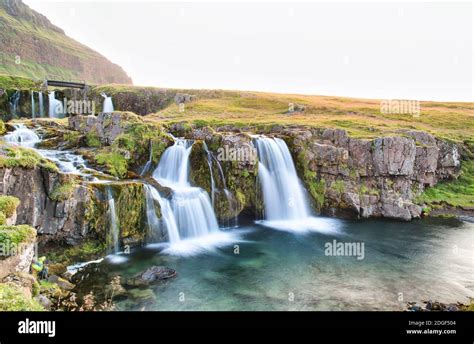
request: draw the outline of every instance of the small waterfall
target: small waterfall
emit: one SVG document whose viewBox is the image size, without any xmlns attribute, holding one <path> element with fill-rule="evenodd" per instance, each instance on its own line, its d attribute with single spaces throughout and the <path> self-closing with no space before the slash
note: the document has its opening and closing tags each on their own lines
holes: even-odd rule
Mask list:
<svg viewBox="0 0 474 344">
<path fill-rule="evenodd" d="M 162 198 L 157 190 L 153 187 L 149 185 L 145 185 L 146 207 L 147 221 L 152 238 L 156 237 L 156 233 L 160 233 L 163 225 L 167 231 L 168 235 L 168 240 L 173 243 L 179 242 L 180 239 L 178 230 L 170 204 L 170 203 L 166 198 Z M 162 217 L 161 221 L 156 214 L 155 204 L 155 200 L 159 203 L 161 210 Z"/>
<path fill-rule="evenodd" d="M 107 249 L 109 254 L 115 254 L 119 253 L 120 247 L 119 241 L 120 231 L 119 224 L 117 219 L 117 215 L 115 207 L 115 201 L 113 197 L 112 188 L 108 185 L 107 190 L 108 209 L 109 225 L 108 239 L 107 241 L 108 245 Z"/>
<path fill-rule="evenodd" d="M 44 109 L 43 92 L 39 90 L 38 95 L 39 111 L 39 115 L 40 117 L 44 117 Z"/>
<path fill-rule="evenodd" d="M 15 129 L 14 131 L 9 133 L 4 136 L 4 140 L 12 145 L 16 145 L 25 147 L 29 147 L 31 148 L 41 141 L 40 137 L 32 130 L 28 128 L 22 123 L 12 124 Z"/>
<path fill-rule="evenodd" d="M 35 105 L 34 94 L 35 92 L 33 91 L 32 90 L 30 94 L 31 98 L 31 113 L 33 120 L 35 117 Z"/>
<path fill-rule="evenodd" d="M 10 113 L 14 119 L 15 117 L 16 119 L 17 115 L 18 107 L 20 99 L 21 94 L 20 91 L 15 91 L 15 92 L 9 99 Z"/>
<path fill-rule="evenodd" d="M 104 94 L 101 94 L 104 99 L 103 108 L 103 112 L 108 113 L 114 112 L 114 108 L 112 100 L 112 98 L 103 93 Z"/>
<path fill-rule="evenodd" d="M 149 148 L 149 156 L 148 160 L 140 172 L 140 176 L 144 176 L 150 170 L 152 166 L 153 147 L 152 139 L 151 141 L 150 139 Z"/>
<path fill-rule="evenodd" d="M 64 113 L 63 105 L 60 101 L 55 98 L 55 92 L 53 91 L 51 92 L 50 92 L 48 96 L 49 98 L 49 117 L 52 118 L 61 118 Z"/>
<path fill-rule="evenodd" d="M 210 174 L 211 190 L 211 200 L 213 208 L 214 208 L 215 204 L 215 190 L 216 192 L 215 182 L 213 174 L 213 168 L 212 164 L 213 160 L 213 156 L 211 152 L 208 149 L 207 145 L 204 140 L 203 142 L 203 146 L 207 156 L 207 163 L 209 167 Z"/>
<path fill-rule="evenodd" d="M 174 145 L 166 149 L 157 167 L 153 173 L 153 178 L 157 180 L 159 183 L 172 189 L 172 196 L 169 202 L 174 221 L 176 225 L 179 240 L 201 237 L 212 233 L 219 232 L 218 223 L 215 215 L 208 195 L 203 189 L 196 187 L 192 187 L 189 180 L 189 157 L 192 147 L 191 142 L 183 139 L 177 139 Z M 171 242 L 173 234 L 169 227 L 167 229 Z"/>
<path fill-rule="evenodd" d="M 230 210 L 232 208 L 235 202 L 235 198 L 232 192 L 227 189 L 226 182 L 222 167 L 218 159 L 216 159 L 212 153 L 208 148 L 206 143 L 203 141 L 203 147 L 207 155 L 207 161 L 209 168 L 210 173 L 211 191 L 211 195 L 212 205 L 215 210 L 215 203 L 216 195 L 220 190 L 224 195 L 224 196 Z M 218 169 L 220 180 L 222 188 L 220 189 L 215 185 L 217 184 L 214 177 L 213 165 L 214 161 Z M 238 223 L 237 215 L 230 222 L 230 220 L 225 224 L 223 224 L 227 227 L 236 227 Z"/>
<path fill-rule="evenodd" d="M 38 149 L 38 152 L 43 156 L 54 162 L 58 167 L 61 172 L 66 173 L 76 174 L 86 176 L 82 171 L 87 169 L 87 165 L 85 160 L 83 156 L 75 154 L 70 151 L 49 150 L 43 149 Z"/>
<path fill-rule="evenodd" d="M 56 164 L 61 172 L 65 173 L 78 174 L 83 176 L 87 176 L 81 171 L 88 169 L 86 162 L 83 156 L 75 154 L 70 151 L 51 150 L 43 149 L 34 149 L 44 157 L 50 160 Z M 20 146 L 31 148 L 34 148 L 37 143 L 41 142 L 41 138 L 36 133 L 36 132 L 28 128 L 22 123 L 15 123 L 13 126 L 15 130 L 5 135 L 3 139 L 10 144 Z"/>
<path fill-rule="evenodd" d="M 303 188 L 299 181 L 291 155 L 285 142 L 278 138 L 257 137 L 255 141 L 257 148 L 259 160 L 259 177 L 262 187 L 264 202 L 264 218 L 267 225 L 274 227 L 285 227 L 285 229 L 307 229 L 315 223 L 314 218 L 310 217 L 309 207 L 308 207 Z"/>
</svg>

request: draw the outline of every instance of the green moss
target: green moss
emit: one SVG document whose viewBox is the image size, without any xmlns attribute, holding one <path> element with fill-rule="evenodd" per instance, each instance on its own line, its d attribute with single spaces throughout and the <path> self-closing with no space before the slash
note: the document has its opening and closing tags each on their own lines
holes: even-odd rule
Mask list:
<svg viewBox="0 0 474 344">
<path fill-rule="evenodd" d="M 36 301 L 30 298 L 25 295 L 20 287 L 14 284 L 10 283 L 4 283 L 0 285 L 0 311 L 44 311 L 43 307 Z"/>
<path fill-rule="evenodd" d="M 114 176 L 121 178 L 125 176 L 128 170 L 128 161 L 123 155 L 118 152 L 114 151 L 107 152 L 101 153 L 95 156 L 95 159 L 98 164 L 106 166 L 109 173 Z"/>
<path fill-rule="evenodd" d="M 150 143 L 152 148 L 152 159 L 154 163 L 158 162 L 165 149 L 169 146 L 170 140 L 163 130 L 161 126 L 148 123 L 143 123 L 140 122 L 136 123 L 129 123 L 124 133 L 118 136 L 114 141 L 113 146 L 130 152 L 131 157 L 139 164 L 143 163 L 148 159 L 149 155 Z"/>
<path fill-rule="evenodd" d="M 87 261 L 98 258 L 104 254 L 106 250 L 105 242 L 100 241 L 88 240 L 78 245 L 67 247 L 61 247 L 53 251 L 46 252 L 51 263 L 61 263 L 67 265 L 80 261 Z"/>
<path fill-rule="evenodd" d="M 36 231 L 31 227 L 27 225 L 20 225 L 14 226 L 0 225 L 0 244 L 8 244 L 6 245 L 12 244 L 17 245 L 26 241 L 31 240 L 35 237 Z"/>
<path fill-rule="evenodd" d="M 41 83 L 41 80 L 40 82 L 36 82 L 32 80 L 27 78 L 8 75 L 0 75 L 0 88 L 5 89 L 23 89 L 27 90 L 34 89 L 38 89 Z"/>
<path fill-rule="evenodd" d="M 7 219 L 6 215 L 2 212 L 0 210 L 0 225 L 5 225 L 7 220 Z"/>
<path fill-rule="evenodd" d="M 132 239 L 137 242 L 144 242 L 146 238 L 146 226 L 144 225 L 145 201 L 143 183 L 122 183 L 112 186 L 114 189 L 116 210 L 118 214 L 118 219 L 121 231 L 121 237 Z"/>
<path fill-rule="evenodd" d="M 322 180 L 310 182 L 308 185 L 309 185 L 309 191 L 316 203 L 316 208 L 320 209 L 324 206 L 326 189 L 326 184 L 324 179 L 320 179 Z"/>
<path fill-rule="evenodd" d="M 2 135 L 6 133 L 6 128 L 5 124 L 1 119 L 0 122 L 0 135 Z"/>
<path fill-rule="evenodd" d="M 380 193 L 379 190 L 367 187 L 366 185 L 362 184 L 360 187 L 359 191 L 359 195 L 368 195 L 379 196 Z"/>
<path fill-rule="evenodd" d="M 73 147 L 77 147 L 80 145 L 81 139 L 83 136 L 79 132 L 73 131 L 68 131 L 63 134 L 63 140 L 69 143 L 69 146 Z"/>
<path fill-rule="evenodd" d="M 32 149 L 21 147 L 6 147 L 3 154 L 0 153 L 0 167 L 9 168 L 19 167 L 28 168 L 34 168 L 38 166 L 43 167 L 53 172 L 58 172 L 59 170 L 57 166 L 49 160 L 43 157 L 38 153 Z"/>
<path fill-rule="evenodd" d="M 54 190 L 50 193 L 49 198 L 54 201 L 64 201 L 70 198 L 73 194 L 74 188 L 75 190 L 76 184 L 73 182 L 69 182 L 64 184 L 59 185 L 53 189 Z"/>
<path fill-rule="evenodd" d="M 415 199 L 418 204 L 425 204 L 429 206 L 432 206 L 437 203 L 445 203 L 454 207 L 458 206 L 463 207 L 474 207 L 474 160 L 462 161 L 461 174 L 458 179 L 448 182 L 442 182 L 433 187 L 426 189 L 420 196 Z"/>
<path fill-rule="evenodd" d="M 19 199 L 13 196 L 0 196 L 0 212 L 3 212 L 4 214 L 7 218 L 12 216 L 20 203 Z"/>
<path fill-rule="evenodd" d="M 337 180 L 333 182 L 330 187 L 334 190 L 340 195 L 344 192 L 345 188 L 345 183 L 341 180 Z"/>
<path fill-rule="evenodd" d="M 101 147 L 102 144 L 99 137 L 96 132 L 92 131 L 90 131 L 86 136 L 86 143 L 88 147 L 97 148 L 97 147 Z"/>
</svg>

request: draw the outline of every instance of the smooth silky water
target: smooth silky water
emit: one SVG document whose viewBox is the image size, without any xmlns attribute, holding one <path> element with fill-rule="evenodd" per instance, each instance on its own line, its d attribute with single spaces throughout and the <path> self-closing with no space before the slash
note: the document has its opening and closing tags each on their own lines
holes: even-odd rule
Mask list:
<svg viewBox="0 0 474 344">
<path fill-rule="evenodd" d="M 250 222 L 235 231 L 241 232 L 241 240 L 235 243 L 239 249 L 239 254 L 235 254 L 236 247 L 232 244 L 192 257 L 171 256 L 160 252 L 160 247 L 151 247 L 134 250 L 125 264 L 112 264 L 106 260 L 100 263 L 102 273 L 111 276 L 119 273 L 124 279 L 156 264 L 174 268 L 178 273 L 177 277 L 152 287 L 156 300 L 143 303 L 129 299 L 116 301 L 119 310 L 297 310 L 403 310 L 408 301 L 437 300 L 443 302 L 467 302 L 467 296 L 474 297 L 473 236 L 474 224 L 457 220 L 427 219 L 406 223 L 383 220 L 340 220 L 320 217 L 321 227 L 333 227 L 333 233 L 326 230 L 322 233 L 315 231 L 299 234 L 267 228 Z M 325 256 L 325 244 L 334 240 L 341 242 L 364 242 L 364 259 L 359 260 L 354 256 Z M 103 276 L 98 273 L 89 282 L 87 288 L 94 286 L 100 289 L 103 285 Z"/>
<path fill-rule="evenodd" d="M 267 169 L 261 175 L 266 206 L 263 222 L 240 218 L 238 228 L 228 229 L 219 228 L 211 206 L 211 200 L 204 190 L 189 185 L 188 158 L 191 146 L 184 140 L 178 140 L 173 148 L 167 150 L 154 174 L 156 180 L 173 188 L 172 200 L 164 198 L 151 186 L 146 185 L 147 216 L 151 233 L 163 224 L 166 228 L 169 242 L 153 244 L 134 250 L 123 259 L 103 259 L 95 262 L 97 270 L 89 275 L 86 283 L 78 285 L 80 293 L 87 293 L 92 289 L 100 292 L 113 276 L 118 275 L 125 279 L 156 265 L 171 267 L 177 271 L 177 277 L 150 287 L 156 299 L 139 300 L 123 297 L 115 299 L 118 310 L 403 310 L 409 301 L 435 300 L 447 303 L 468 301 L 467 297 L 474 297 L 474 223 L 449 219 L 427 219 L 405 222 L 382 220 L 343 220 L 313 216 L 308 209 L 306 197 L 296 174 L 291 158 L 283 141 L 263 138 L 257 143 L 261 167 Z M 356 256 L 326 256 L 325 245 L 334 241 L 364 243 L 364 258 L 359 260 Z M 5 136 L 7 142 L 33 148 L 41 139 L 33 132 L 19 123 L 15 131 Z M 111 226 L 113 257 L 118 256 L 118 224 L 114 224 L 115 210 L 109 213 Z M 160 204 L 163 218 L 157 219 L 153 207 L 154 200 Z M 42 153 L 68 172 L 59 162 L 56 155 Z M 65 160 L 73 165 L 81 163 L 67 155 Z M 281 192 L 272 196 L 272 182 Z M 113 196 L 107 200 L 112 210 Z M 83 267 L 81 261 L 75 268 Z"/>
</svg>

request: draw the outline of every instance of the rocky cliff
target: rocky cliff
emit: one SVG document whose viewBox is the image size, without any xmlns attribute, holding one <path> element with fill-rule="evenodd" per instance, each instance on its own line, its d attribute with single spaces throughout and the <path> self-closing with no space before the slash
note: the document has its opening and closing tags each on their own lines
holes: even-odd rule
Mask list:
<svg viewBox="0 0 474 344">
<path fill-rule="evenodd" d="M 78 245 L 91 239 L 107 245 L 110 220 L 109 194 L 113 194 L 120 230 L 120 245 L 141 245 L 148 239 L 144 182 L 150 182 L 145 175 L 140 182 L 137 173 L 148 160 L 154 169 L 171 139 L 167 132 L 177 136 L 183 136 L 195 141 L 190 158 L 190 177 L 194 184 L 203 188 L 215 198 L 215 211 L 220 221 L 227 221 L 241 214 L 260 218 L 263 204 L 258 177 L 258 161 L 251 155 L 243 155 L 235 159 L 223 159 L 218 155 L 225 151 L 248 151 L 252 148 L 253 132 L 244 132 L 232 127 L 201 127 L 178 123 L 164 127 L 157 123 L 145 122 L 134 114 L 117 112 L 98 116 L 70 116 L 68 126 L 51 121 L 32 121 L 30 125 L 41 125 L 44 138 L 43 144 L 57 148 L 67 147 L 83 154 L 93 166 L 107 174 L 119 173 L 107 183 L 96 183 L 58 172 L 47 165 L 19 166 L 4 163 L 0 171 L 0 194 L 17 196 L 21 202 L 16 214 L 16 224 L 30 224 L 37 230 L 40 241 L 50 241 Z M 332 216 L 360 218 L 381 217 L 403 220 L 421 217 L 423 209 L 416 199 L 420 193 L 442 181 L 457 178 L 461 164 L 459 147 L 420 131 L 404 131 L 369 140 L 349 137 L 345 131 L 337 129 L 320 129 L 300 127 L 274 127 L 269 131 L 257 133 L 281 138 L 287 141 L 301 179 L 307 189 L 314 211 Z M 161 240 L 166 240 L 166 234 L 162 232 Z"/>
<path fill-rule="evenodd" d="M 368 140 L 350 138 L 345 131 L 336 129 L 316 129 L 314 130 L 285 130 L 280 133 L 291 146 L 295 161 L 303 179 L 318 208 L 325 214 L 339 216 L 366 217 L 382 217 L 406 220 L 420 217 L 422 210 L 420 205 L 414 204 L 414 200 L 425 188 L 433 186 L 441 180 L 457 178 L 461 166 L 459 148 L 454 144 L 439 140 L 427 133 L 416 131 L 402 131 L 389 136 Z"/>
</svg>

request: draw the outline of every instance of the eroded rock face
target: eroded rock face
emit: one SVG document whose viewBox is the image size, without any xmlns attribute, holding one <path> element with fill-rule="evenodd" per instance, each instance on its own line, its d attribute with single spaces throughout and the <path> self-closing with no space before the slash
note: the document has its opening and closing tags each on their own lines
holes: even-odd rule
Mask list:
<svg viewBox="0 0 474 344">
<path fill-rule="evenodd" d="M 106 185 L 75 181 L 71 195 L 64 200 L 54 200 L 51 196 L 57 187 L 70 181 L 71 176 L 55 172 L 39 167 L 30 169 L 20 168 L 0 168 L 0 194 L 12 195 L 20 199 L 20 204 L 17 209 L 15 224 L 29 224 L 36 229 L 40 240 L 44 242 L 50 241 L 66 243 L 70 245 L 76 245 L 87 239 L 99 240 L 105 243 L 109 226 L 108 203 L 105 186 Z M 144 224 L 145 218 L 145 200 L 143 183 L 132 181 L 128 182 L 117 182 L 108 184 L 113 191 L 118 220 L 121 224 L 120 236 L 122 245 L 136 246 L 144 243 L 147 239 L 147 229 Z"/>
<path fill-rule="evenodd" d="M 13 274 L 21 273 L 28 274 L 30 269 L 31 264 L 35 253 L 35 241 L 36 237 L 35 236 L 27 242 L 21 243 L 21 247 L 16 254 L 5 258 L 0 259 L 0 281 L 7 276 Z"/>
<path fill-rule="evenodd" d="M 17 168 L 4 168 L 0 169 L 0 194 L 12 195 L 20 199 L 20 204 L 17 209 L 16 224 L 28 224 L 36 228 L 39 235 L 53 236 L 59 239 L 63 239 L 67 242 L 73 244 L 79 239 L 83 238 L 87 233 L 87 226 L 84 216 L 87 202 L 90 201 L 89 194 L 85 188 L 79 187 L 75 188 L 71 196 L 67 199 L 63 201 L 54 201 L 49 196 L 58 185 L 65 182 L 64 178 L 58 173 L 51 172 L 44 168 L 36 167 L 31 169 Z"/>
<path fill-rule="evenodd" d="M 127 122 L 131 120 L 136 120 L 133 115 L 127 116 L 127 113 L 116 112 L 111 113 L 101 113 L 98 115 L 85 116 L 79 115 L 68 117 L 69 129 L 81 132 L 83 134 L 88 134 L 92 133 L 98 137 L 103 144 L 110 144 L 114 141 L 116 137 L 123 133 Z"/>
<path fill-rule="evenodd" d="M 420 217 L 421 208 L 413 203 L 413 199 L 427 187 L 435 185 L 438 181 L 457 177 L 460 166 L 460 153 L 456 145 L 435 139 L 431 134 L 417 131 L 406 131 L 397 136 L 390 136 L 367 140 L 348 137 L 345 131 L 337 129 L 310 130 L 304 129 L 287 129 L 278 134 L 283 135 L 289 144 L 299 171 L 308 189 L 316 201 L 324 196 L 324 202 L 315 205 L 324 213 L 335 216 L 376 217 L 384 217 L 405 220 Z"/>
</svg>

